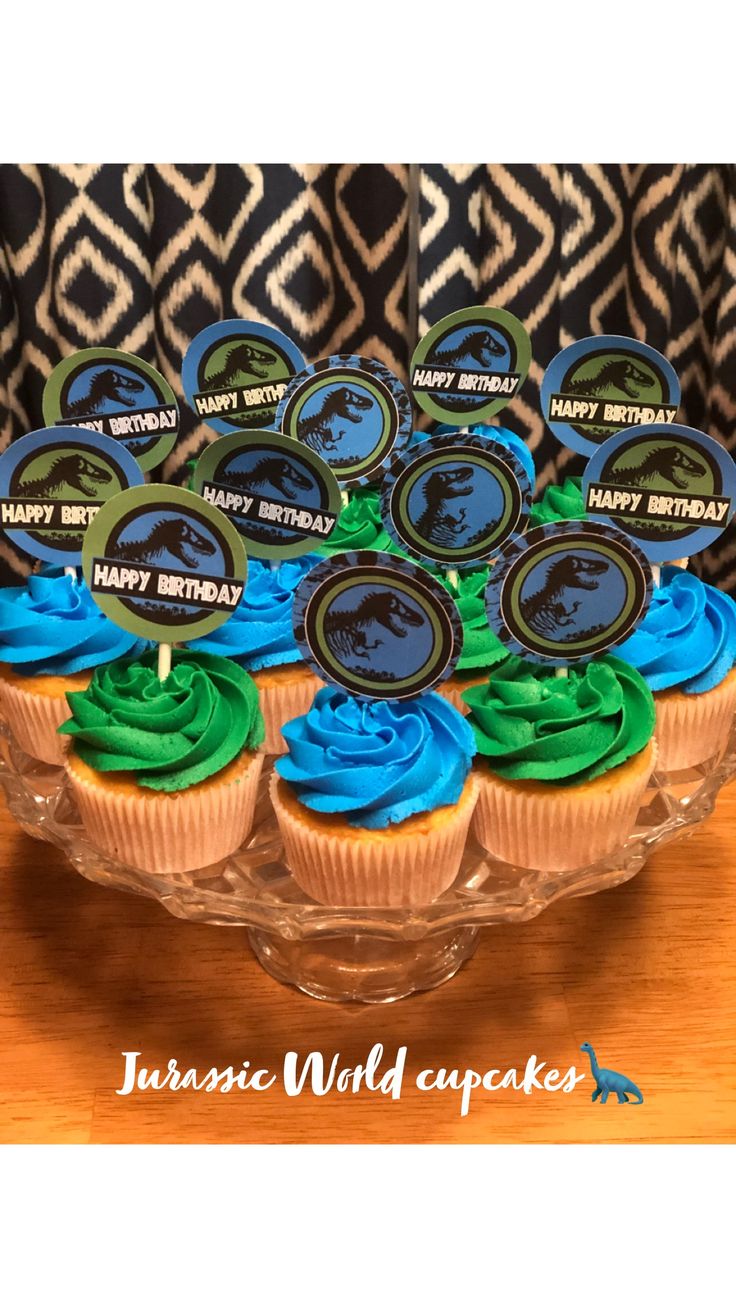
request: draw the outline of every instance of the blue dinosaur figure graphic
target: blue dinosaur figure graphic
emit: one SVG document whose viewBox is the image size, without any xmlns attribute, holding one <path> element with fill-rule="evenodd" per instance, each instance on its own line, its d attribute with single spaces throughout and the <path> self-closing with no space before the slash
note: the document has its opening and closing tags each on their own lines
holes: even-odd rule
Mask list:
<svg viewBox="0 0 736 1308">
<path fill-rule="evenodd" d="M 643 1094 L 635 1084 L 627 1077 L 617 1072 L 599 1067 L 593 1047 L 586 1041 L 580 1047 L 582 1051 L 588 1053 L 591 1065 L 591 1072 L 597 1087 L 592 1096 L 593 1103 L 600 1097 L 601 1103 L 605 1104 L 611 1091 L 616 1094 L 619 1104 L 632 1102 L 628 1097 L 629 1093 L 637 1097 L 634 1102 L 641 1104 L 644 1100 Z"/>
</svg>

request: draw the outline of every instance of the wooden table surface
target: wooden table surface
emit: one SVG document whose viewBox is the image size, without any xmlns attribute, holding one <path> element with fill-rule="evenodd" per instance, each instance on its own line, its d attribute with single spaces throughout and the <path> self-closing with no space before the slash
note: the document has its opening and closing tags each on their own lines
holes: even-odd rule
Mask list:
<svg viewBox="0 0 736 1308">
<path fill-rule="evenodd" d="M 319 1003 L 276 983 L 255 963 L 243 931 L 178 922 L 155 902 L 99 888 L 75 874 L 57 851 L 24 835 L 0 805 L 0 1135 L 1 1142 L 397 1142 L 732 1141 L 736 1135 L 736 873 L 734 869 L 736 786 L 722 793 L 715 814 L 689 838 L 664 847 L 632 882 L 598 896 L 559 903 L 528 924 L 484 930 L 476 956 L 448 985 L 397 1004 L 378 1007 Z M 174 1057 L 181 1069 L 251 1065 L 281 1070 L 285 1050 L 339 1052 L 345 1066 L 362 1062 L 375 1042 L 383 1043 L 390 1062 L 401 1044 L 409 1047 L 401 1100 L 368 1093 L 288 1098 L 279 1084 L 266 1093 L 137 1092 L 122 1098 L 123 1050 L 139 1050 L 146 1066 L 164 1068 Z M 477 1090 L 463 1119 L 456 1092 L 419 1093 L 413 1082 L 419 1068 L 523 1068 L 531 1054 L 561 1069 L 589 1070 L 579 1046 L 586 1039 L 596 1047 L 601 1064 L 626 1073 L 643 1089 L 644 1105 L 592 1104 L 590 1076 L 572 1094 Z"/>
</svg>

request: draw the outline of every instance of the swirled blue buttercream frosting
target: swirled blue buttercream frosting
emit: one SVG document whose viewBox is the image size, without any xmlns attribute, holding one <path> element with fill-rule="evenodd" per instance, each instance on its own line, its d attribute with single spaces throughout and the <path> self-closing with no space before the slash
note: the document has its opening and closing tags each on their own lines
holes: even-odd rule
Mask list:
<svg viewBox="0 0 736 1308">
<path fill-rule="evenodd" d="M 703 693 L 719 685 L 731 670 L 736 660 L 736 604 L 730 596 L 703 582 L 694 575 L 676 567 L 667 566 L 662 569 L 660 585 L 655 588 L 649 610 L 637 630 L 615 652 L 639 671 L 653 692 L 676 688 L 688 694 Z"/>
<path fill-rule="evenodd" d="M 343 690 L 329 687 L 319 690 L 308 713 L 289 722 L 281 729 L 289 751 L 274 764 L 280 776 L 291 785 L 298 800 L 312 811 L 339 815 L 352 826 L 367 829 L 384 829 L 411 816 L 458 802 L 476 749 L 473 734 L 464 717 L 440 696 L 431 693 L 406 701 L 365 701 L 356 699 Z"/>
<path fill-rule="evenodd" d="M 97 606 L 81 575 L 74 578 L 65 574 L 62 569 L 47 568 L 30 576 L 25 586 L 0 589 L 0 662 L 11 665 L 16 674 L 31 676 L 38 675 L 63 676 L 90 669 L 123 656 L 136 657 L 149 648 L 149 644 L 116 626 Z"/>
<path fill-rule="evenodd" d="M 225 623 L 210 634 L 190 642 L 190 648 L 207 653 L 230 657 L 250 671 L 301 661 L 302 657 L 294 640 L 292 618 L 294 591 L 308 571 L 322 560 L 317 554 L 308 554 L 294 559 L 282 561 L 277 568 L 271 569 L 268 562 L 249 560 L 247 583 L 240 603 Z"/>
</svg>

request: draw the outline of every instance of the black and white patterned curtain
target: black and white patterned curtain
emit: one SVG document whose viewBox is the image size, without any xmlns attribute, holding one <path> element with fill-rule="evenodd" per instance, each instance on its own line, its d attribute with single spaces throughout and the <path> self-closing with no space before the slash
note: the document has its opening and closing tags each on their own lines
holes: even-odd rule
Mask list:
<svg viewBox="0 0 736 1308">
<path fill-rule="evenodd" d="M 683 382 L 681 420 L 708 431 L 733 451 L 736 447 L 736 168 L 731 165 L 0 165 L 0 446 L 42 424 L 41 397 L 45 379 L 61 357 L 95 343 L 129 350 L 157 365 L 180 396 L 184 418 L 181 439 L 162 471 L 165 479 L 182 480 L 185 462 L 213 435 L 190 412 L 180 389 L 181 356 L 200 328 L 225 316 L 255 317 L 286 331 L 310 360 L 341 349 L 374 355 L 404 376 L 418 333 L 449 311 L 476 302 L 508 308 L 524 321 L 531 334 L 534 360 L 527 383 L 500 419 L 524 436 L 534 451 L 540 488 L 580 464 L 546 431 L 539 408 L 539 381 L 557 350 L 591 332 L 621 333 L 645 340 L 669 357 Z M 704 575 L 736 590 L 736 544 L 732 530 L 697 562 Z M 0 565 L 6 580 L 28 566 L 0 536 Z"/>
</svg>

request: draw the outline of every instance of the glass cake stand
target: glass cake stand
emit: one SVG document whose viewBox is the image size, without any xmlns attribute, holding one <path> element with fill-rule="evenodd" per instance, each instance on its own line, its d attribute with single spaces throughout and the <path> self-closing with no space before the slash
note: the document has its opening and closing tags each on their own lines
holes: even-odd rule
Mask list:
<svg viewBox="0 0 736 1308">
<path fill-rule="evenodd" d="M 631 836 L 613 855 L 591 866 L 564 874 L 524 869 L 494 861 L 473 839 L 468 839 L 458 879 L 440 899 L 426 906 L 390 909 L 325 907 L 309 899 L 290 876 L 266 790 L 274 759 L 266 759 L 252 834 L 246 844 L 234 855 L 210 867 L 178 875 L 153 875 L 121 864 L 98 852 L 85 838 L 63 771 L 28 758 L 0 723 L 0 778 L 10 810 L 25 832 L 61 848 L 75 870 L 92 882 L 157 899 L 172 915 L 189 921 L 246 928 L 251 948 L 268 974 L 314 997 L 334 1001 L 389 1002 L 434 987 L 451 978 L 476 949 L 480 927 L 530 920 L 559 898 L 596 893 L 633 878 L 653 851 L 709 816 L 721 787 L 736 773 L 736 729 L 722 758 L 680 774 L 654 775 Z"/>
</svg>

